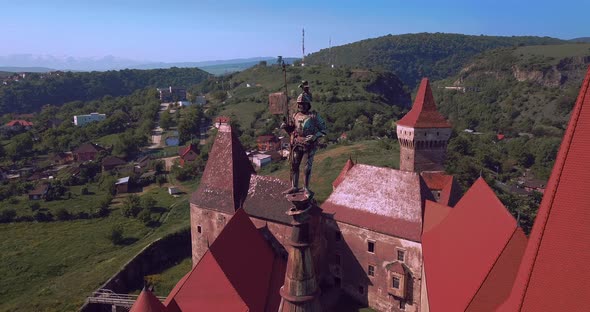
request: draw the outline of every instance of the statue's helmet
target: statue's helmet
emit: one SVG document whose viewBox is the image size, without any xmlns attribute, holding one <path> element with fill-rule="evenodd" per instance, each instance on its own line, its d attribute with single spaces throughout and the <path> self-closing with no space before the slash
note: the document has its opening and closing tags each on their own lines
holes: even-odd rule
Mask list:
<svg viewBox="0 0 590 312">
<path fill-rule="evenodd" d="M 309 94 L 305 93 L 301 93 L 297 98 L 297 103 L 306 103 L 311 104 L 311 99 L 309 95 Z"/>
</svg>

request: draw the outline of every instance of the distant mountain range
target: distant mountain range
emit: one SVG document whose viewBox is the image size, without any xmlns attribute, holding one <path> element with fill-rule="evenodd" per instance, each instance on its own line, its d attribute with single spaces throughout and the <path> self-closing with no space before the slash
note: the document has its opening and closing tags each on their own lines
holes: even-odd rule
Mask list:
<svg viewBox="0 0 590 312">
<path fill-rule="evenodd" d="M 590 43 L 590 37 L 579 37 L 581 38 L 576 38 L 568 40 L 569 41 L 573 42 L 577 42 Z"/>
<path fill-rule="evenodd" d="M 237 59 L 194 62 L 162 62 L 140 61 L 111 56 L 99 57 L 84 57 L 80 58 L 67 56 L 39 55 L 24 54 L 14 54 L 16 55 L 0 56 L 0 71 L 11 72 L 45 72 L 58 70 L 79 71 L 102 71 L 124 69 L 164 69 L 173 67 L 186 68 L 190 68 L 197 67 L 206 70 L 210 68 L 212 74 L 219 74 L 241 70 L 257 64 L 261 61 L 276 62 L 277 57 L 260 57 Z M 297 58 L 284 58 L 285 62 L 292 63 Z"/>
</svg>

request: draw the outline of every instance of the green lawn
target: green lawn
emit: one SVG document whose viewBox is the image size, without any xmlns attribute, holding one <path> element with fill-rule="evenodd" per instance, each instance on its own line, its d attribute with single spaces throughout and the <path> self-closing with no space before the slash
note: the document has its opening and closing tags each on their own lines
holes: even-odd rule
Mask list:
<svg viewBox="0 0 590 312">
<path fill-rule="evenodd" d="M 116 199 L 111 208 L 111 213 L 108 218 L 45 223 L 27 222 L 7 224 L 0 224 L 0 251 L 0 277 L 0 311 L 75 311 L 82 305 L 86 297 L 103 283 L 144 247 L 151 242 L 170 233 L 176 232 L 189 226 L 189 215 L 188 194 L 176 198 L 167 194 L 166 188 L 151 187 L 142 195 L 149 194 L 157 200 L 159 207 L 167 208 L 161 214 L 160 219 L 161 225 L 156 228 L 147 227 L 137 219 L 123 217 Z M 108 238 L 114 225 L 121 225 L 129 245 L 113 245 Z M 62 206 L 69 208 L 76 200 L 62 201 Z M 90 204 L 92 200 L 85 200 Z"/>
</svg>

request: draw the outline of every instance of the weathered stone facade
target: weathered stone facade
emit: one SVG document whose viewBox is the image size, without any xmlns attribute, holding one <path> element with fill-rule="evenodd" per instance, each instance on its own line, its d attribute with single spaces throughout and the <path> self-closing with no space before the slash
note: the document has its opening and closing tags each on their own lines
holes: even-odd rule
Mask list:
<svg viewBox="0 0 590 312">
<path fill-rule="evenodd" d="M 191 202 L 190 207 L 191 237 L 192 251 L 192 259 L 193 267 L 195 266 L 206 252 L 211 244 L 218 236 L 232 216 L 229 214 L 208 209 L 203 209 Z"/>
<path fill-rule="evenodd" d="M 328 250 L 327 254 L 330 276 L 326 278 L 335 285 L 340 287 L 348 294 L 359 301 L 381 311 L 420 311 L 422 266 L 422 249 L 420 243 L 402 239 L 338 221 L 325 219 L 325 235 L 328 239 Z M 392 265 L 397 263 L 407 267 L 406 274 L 400 274 L 391 269 Z M 393 287 L 393 277 L 400 278 L 400 288 L 403 293 Z M 372 243 L 372 253 L 369 249 L 369 243 Z M 398 251 L 400 257 L 403 261 L 398 260 Z"/>
<path fill-rule="evenodd" d="M 452 130 L 451 128 L 415 128 L 397 125 L 397 134 L 400 147 L 400 170 L 420 172 L 425 171 L 444 171 L 444 163 L 446 156 L 447 143 L 450 138 Z"/>
</svg>

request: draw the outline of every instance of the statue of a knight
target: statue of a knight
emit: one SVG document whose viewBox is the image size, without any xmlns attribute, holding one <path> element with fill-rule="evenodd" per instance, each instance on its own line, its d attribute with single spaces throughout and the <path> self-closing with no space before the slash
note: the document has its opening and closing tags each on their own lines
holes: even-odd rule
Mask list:
<svg viewBox="0 0 590 312">
<path fill-rule="evenodd" d="M 317 140 L 321 137 L 326 135 L 326 126 L 324 121 L 315 111 L 311 111 L 311 95 L 308 84 L 305 80 L 300 86 L 304 91 L 297 97 L 297 112 L 290 117 L 290 121 L 286 124 L 282 123 L 281 127 L 291 135 L 291 147 L 290 151 L 291 165 L 291 177 L 292 187 L 284 192 L 286 194 L 292 194 L 300 191 L 299 184 L 300 166 L 304 155 L 307 155 L 306 160 L 304 182 L 304 186 L 303 190 L 306 196 L 311 197 L 313 194 L 309 187 L 314 156 L 317 149 Z"/>
</svg>

